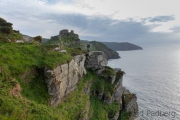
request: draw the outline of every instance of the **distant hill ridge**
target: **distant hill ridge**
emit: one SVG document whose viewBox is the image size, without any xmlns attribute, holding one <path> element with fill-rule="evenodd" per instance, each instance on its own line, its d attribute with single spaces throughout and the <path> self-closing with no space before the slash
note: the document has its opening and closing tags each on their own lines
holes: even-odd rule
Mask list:
<svg viewBox="0 0 180 120">
<path fill-rule="evenodd" d="M 144 48 L 141 47 L 128 42 L 120 42 L 122 43 L 114 42 L 101 42 L 111 49 L 117 51 L 122 51 L 137 50 L 141 50 Z"/>
<path fill-rule="evenodd" d="M 108 60 L 109 59 L 116 59 L 120 58 L 119 54 L 115 51 L 111 49 L 101 42 L 95 41 L 87 41 L 81 40 L 80 46 L 83 51 L 86 51 L 87 49 L 86 45 L 87 47 L 87 42 L 90 43 L 90 51 L 103 51 L 106 55 Z"/>
</svg>

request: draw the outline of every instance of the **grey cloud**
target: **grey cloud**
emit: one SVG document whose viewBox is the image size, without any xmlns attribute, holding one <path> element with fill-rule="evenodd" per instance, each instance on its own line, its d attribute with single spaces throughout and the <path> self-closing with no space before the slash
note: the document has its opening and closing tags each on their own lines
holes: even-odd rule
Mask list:
<svg viewBox="0 0 180 120">
<path fill-rule="evenodd" d="M 159 25 L 144 25 L 144 22 L 139 22 L 133 21 L 133 19 L 126 21 L 113 20 L 107 17 L 101 16 L 95 16 L 90 18 L 86 16 L 78 14 L 63 14 L 59 15 L 53 14 L 45 16 L 47 17 L 54 20 L 54 22 L 55 22 L 60 25 L 61 24 L 69 25 L 74 28 L 75 31 L 78 31 L 81 39 L 91 40 L 106 41 L 114 41 L 121 42 L 126 41 L 135 43 L 140 44 L 158 44 L 162 43 L 171 42 L 177 38 L 171 37 L 176 35 L 173 33 L 161 33 L 151 32 L 152 29 L 158 26 Z"/>
<path fill-rule="evenodd" d="M 180 33 L 180 26 L 177 26 L 170 29 L 171 30 L 175 33 Z"/>
<path fill-rule="evenodd" d="M 172 15 L 168 15 L 170 16 L 159 16 L 146 18 L 145 17 L 144 21 L 153 22 L 166 22 L 170 21 L 175 20 L 175 17 Z"/>
<path fill-rule="evenodd" d="M 78 33 L 81 39 L 92 40 L 104 41 L 108 41 L 125 42 L 125 41 L 135 43 L 140 45 L 143 44 L 155 44 L 176 40 L 176 38 L 172 36 L 176 36 L 175 32 L 180 30 L 178 29 L 180 28 L 172 28 L 174 31 L 174 33 L 154 33 L 150 31 L 154 28 L 158 26 L 156 25 L 144 25 L 144 20 L 148 20 L 152 22 L 159 21 L 163 22 L 176 19 L 173 17 L 175 16 L 162 16 L 151 18 L 145 18 L 141 21 L 143 22 L 137 22 L 133 19 L 128 19 L 127 21 L 113 20 L 111 18 L 103 16 L 87 16 L 80 14 L 69 14 L 57 13 L 49 11 L 49 12 L 45 11 L 45 12 L 41 11 L 36 14 L 34 12 L 30 12 L 26 9 L 22 10 L 23 9 L 20 10 L 16 8 L 10 8 L 9 7 L 10 11 L 0 11 L 0 12 L 7 21 L 12 22 L 14 25 L 15 29 L 20 30 L 22 33 L 27 34 L 32 36 L 41 35 L 44 37 L 49 37 L 58 34 L 60 30 L 65 29 L 72 29 L 77 33 Z"/>
</svg>

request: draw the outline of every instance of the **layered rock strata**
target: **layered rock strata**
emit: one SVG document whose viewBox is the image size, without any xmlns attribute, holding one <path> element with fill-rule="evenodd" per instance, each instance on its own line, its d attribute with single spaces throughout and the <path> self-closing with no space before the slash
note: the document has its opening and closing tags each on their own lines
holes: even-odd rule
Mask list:
<svg viewBox="0 0 180 120">
<path fill-rule="evenodd" d="M 117 120 L 121 111 L 124 110 L 127 112 L 131 112 L 132 113 L 130 119 L 130 120 L 134 120 L 134 119 L 138 113 L 138 110 L 137 99 L 136 95 L 131 93 L 122 86 L 123 74 L 125 73 L 118 68 L 113 69 L 109 67 L 105 66 L 107 65 L 107 60 L 105 54 L 101 51 L 93 51 L 95 52 L 90 52 L 86 55 L 87 57 L 85 63 L 85 67 L 88 69 L 96 70 L 98 75 L 104 79 L 105 80 L 110 81 L 108 82 L 114 86 L 113 94 L 112 92 L 111 95 L 112 96 L 106 97 L 104 91 L 99 92 L 94 90 L 92 94 L 93 95 L 97 95 L 98 98 L 103 100 L 105 103 L 110 104 L 115 101 L 119 101 L 118 102 L 120 105 L 119 111 L 117 111 L 115 115 L 112 116 L 112 115 L 109 116 L 109 120 Z"/>
<path fill-rule="evenodd" d="M 68 63 L 57 66 L 54 70 L 46 69 L 44 71 L 45 80 L 47 84 L 48 89 L 48 93 L 51 95 L 50 104 L 52 107 L 56 107 L 61 101 L 64 97 L 65 97 L 72 91 L 76 88 L 76 85 L 82 76 L 86 74 L 86 71 L 84 67 L 85 57 L 84 55 L 76 55 L 78 56 L 74 56 L 72 60 Z"/>
</svg>

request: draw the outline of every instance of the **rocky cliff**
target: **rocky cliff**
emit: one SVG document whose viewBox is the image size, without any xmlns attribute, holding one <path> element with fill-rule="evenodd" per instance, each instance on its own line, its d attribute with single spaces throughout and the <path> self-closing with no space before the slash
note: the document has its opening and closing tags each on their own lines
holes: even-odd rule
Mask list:
<svg viewBox="0 0 180 120">
<path fill-rule="evenodd" d="M 109 120 L 117 120 L 122 110 L 124 110 L 127 112 L 131 113 L 130 119 L 133 120 L 137 114 L 138 108 L 136 100 L 136 96 L 127 91 L 122 85 L 122 79 L 124 72 L 119 69 L 113 69 L 107 66 L 107 59 L 105 54 L 101 51 L 93 51 L 95 52 L 90 52 L 85 55 L 80 55 L 74 56 L 72 60 L 68 63 L 57 66 L 55 69 L 46 69 L 44 70 L 45 80 L 48 88 L 48 92 L 51 96 L 50 100 L 50 104 L 53 108 L 59 105 L 63 99 L 67 97 L 74 90 L 75 90 L 78 82 L 86 73 L 86 69 L 91 70 L 93 70 L 98 77 L 99 75 L 100 80 L 98 84 L 96 80 L 92 80 L 88 82 L 86 86 L 84 86 L 84 92 L 90 96 L 95 96 L 106 104 L 109 105 L 116 103 L 118 104 L 118 108 L 112 113 L 108 113 L 108 116 Z M 85 111 L 86 111 L 84 116 L 83 119 L 86 120 L 90 119 L 89 114 L 90 105 L 88 105 L 89 107 L 86 107 Z M 86 102 L 90 104 L 91 104 L 91 102 Z"/>
<path fill-rule="evenodd" d="M 68 63 L 57 66 L 56 68 L 52 70 L 50 69 L 46 69 L 44 70 L 45 80 L 47 84 L 48 89 L 48 93 L 51 95 L 50 104 L 52 107 L 56 107 L 61 101 L 64 97 L 65 97 L 72 91 L 76 88 L 76 85 L 82 76 L 86 74 L 86 71 L 84 67 L 85 57 L 84 55 L 76 55 L 78 56 L 74 56 L 72 60 Z"/>
<path fill-rule="evenodd" d="M 117 68 L 115 69 L 113 69 L 107 66 L 107 60 L 105 54 L 101 51 L 96 51 L 94 52 L 89 52 L 86 56 L 86 57 L 85 67 L 88 69 L 96 70 L 97 75 L 101 77 L 102 78 L 102 82 L 103 84 L 103 80 L 108 83 L 113 85 L 111 89 L 107 88 L 109 87 L 104 87 L 103 89 L 99 89 L 99 88 L 94 89 L 92 95 L 96 95 L 99 99 L 103 100 L 104 102 L 108 104 L 112 104 L 112 102 L 118 102 L 120 107 L 116 114 L 111 115 L 110 113 L 109 118 L 111 120 L 116 120 L 119 118 L 119 114 L 124 110 L 129 113 L 131 113 L 131 115 L 129 118 L 130 120 L 134 120 L 138 113 L 138 110 L 137 99 L 136 95 L 131 93 L 122 86 L 122 81 L 124 72 Z"/>
</svg>

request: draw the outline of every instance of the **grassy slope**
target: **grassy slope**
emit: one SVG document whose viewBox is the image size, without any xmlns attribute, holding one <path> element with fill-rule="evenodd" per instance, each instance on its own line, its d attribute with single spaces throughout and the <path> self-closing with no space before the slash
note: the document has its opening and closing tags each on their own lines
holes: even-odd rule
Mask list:
<svg viewBox="0 0 180 120">
<path fill-rule="evenodd" d="M 0 120 L 20 120 L 25 119 L 32 120 L 30 119 L 37 120 L 70 120 L 83 118 L 85 114 L 81 114 L 85 109 L 87 112 L 87 107 L 90 102 L 90 118 L 93 120 L 103 117 L 104 119 L 108 119 L 108 114 L 112 114 L 118 110 L 118 104 L 114 103 L 110 105 L 105 104 L 94 96 L 89 97 L 88 95 L 84 93 L 84 86 L 89 82 L 96 83 L 96 80 L 99 81 L 97 76 L 94 73 L 90 72 L 78 83 L 77 89 L 70 94 L 57 108 L 51 108 L 48 103 L 50 97 L 47 92 L 47 88 L 43 76 L 43 68 L 46 67 L 53 68 L 59 64 L 65 63 L 71 60 L 73 55 L 78 54 L 83 54 L 79 49 L 75 49 L 67 48 L 68 54 L 61 53 L 53 51 L 56 45 L 49 45 L 17 44 L 1 44 L 0 47 L 0 108 Z M 22 93 L 21 91 L 22 98 L 11 96 L 10 91 L 16 84 L 20 84 L 22 88 Z M 26 78 L 21 77 L 28 72 Z M 103 84 L 108 87 L 110 85 Z M 95 106 L 99 106 L 98 108 Z"/>
</svg>

